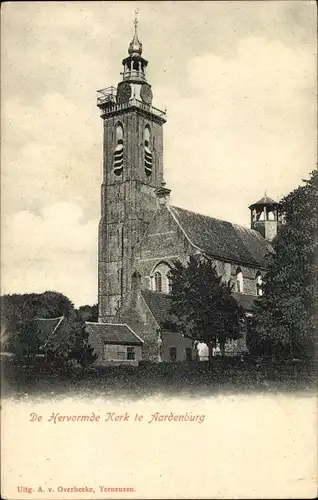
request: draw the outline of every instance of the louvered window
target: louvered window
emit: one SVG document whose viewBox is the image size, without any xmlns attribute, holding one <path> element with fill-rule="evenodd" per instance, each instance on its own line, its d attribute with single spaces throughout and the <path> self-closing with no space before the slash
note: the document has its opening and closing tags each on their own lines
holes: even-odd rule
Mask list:
<svg viewBox="0 0 318 500">
<path fill-rule="evenodd" d="M 121 124 L 117 124 L 116 129 L 116 146 L 114 151 L 113 162 L 113 170 L 114 174 L 118 176 L 122 174 L 123 168 L 123 128 Z"/>
<path fill-rule="evenodd" d="M 144 164 L 145 172 L 147 176 L 150 176 L 152 172 L 153 158 L 152 152 L 149 148 L 150 140 L 150 130 L 148 126 L 146 126 L 144 134 Z"/>
</svg>

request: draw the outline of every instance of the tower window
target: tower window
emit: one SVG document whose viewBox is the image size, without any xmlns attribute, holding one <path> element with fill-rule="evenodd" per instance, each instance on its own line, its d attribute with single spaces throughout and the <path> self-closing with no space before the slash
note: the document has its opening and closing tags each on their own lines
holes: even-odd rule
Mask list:
<svg viewBox="0 0 318 500">
<path fill-rule="evenodd" d="M 258 272 L 256 276 L 256 288 L 257 296 L 261 296 L 263 295 L 262 284 L 262 277 L 260 273 Z"/>
<path fill-rule="evenodd" d="M 162 276 L 160 272 L 158 271 L 156 271 L 154 277 L 155 275 L 155 290 L 158 292 L 162 292 Z"/>
<path fill-rule="evenodd" d="M 121 124 L 120 123 L 116 125 L 115 134 L 116 132 L 116 146 L 114 152 L 113 166 L 113 170 L 114 174 L 118 176 L 122 174 L 123 168 L 123 128 Z"/>
<path fill-rule="evenodd" d="M 240 268 L 238 268 L 236 272 L 236 291 L 240 293 L 244 292 L 243 291 L 244 285 L 243 275 L 242 272 Z"/>
<path fill-rule="evenodd" d="M 150 130 L 149 126 L 146 126 L 144 133 L 144 162 L 145 172 L 147 176 L 150 176 L 152 172 L 153 158 L 152 152 L 149 148 L 150 142 Z"/>
</svg>

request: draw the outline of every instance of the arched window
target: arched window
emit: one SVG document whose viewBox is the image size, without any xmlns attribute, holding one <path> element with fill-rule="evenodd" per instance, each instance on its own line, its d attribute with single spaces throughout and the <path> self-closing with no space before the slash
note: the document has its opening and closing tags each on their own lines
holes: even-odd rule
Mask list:
<svg viewBox="0 0 318 500">
<path fill-rule="evenodd" d="M 236 275 L 236 291 L 240 293 L 244 292 L 243 291 L 244 285 L 243 275 L 242 272 L 240 268 L 237 268 Z"/>
<path fill-rule="evenodd" d="M 260 272 L 258 272 L 256 276 L 256 291 L 258 296 L 262 296 L 263 295 L 262 284 L 262 277 Z"/>
<path fill-rule="evenodd" d="M 116 144 L 114 152 L 113 169 L 114 174 L 118 176 L 122 174 L 123 168 L 123 129 L 122 125 L 119 123 L 115 127 Z"/>
<path fill-rule="evenodd" d="M 158 271 L 157 270 L 154 274 L 155 280 L 155 290 L 158 292 L 162 292 L 162 276 L 160 272 Z"/>
<path fill-rule="evenodd" d="M 150 128 L 148 125 L 145 127 L 144 136 L 144 162 L 145 172 L 147 176 L 150 176 L 152 172 L 153 159 L 151 150 L 149 149 L 150 143 Z"/>
<path fill-rule="evenodd" d="M 153 271 L 150 276 L 150 288 L 155 291 L 168 294 L 171 293 L 172 284 L 172 280 L 171 269 L 170 265 L 165 262 L 159 262 L 155 267 Z"/>
</svg>

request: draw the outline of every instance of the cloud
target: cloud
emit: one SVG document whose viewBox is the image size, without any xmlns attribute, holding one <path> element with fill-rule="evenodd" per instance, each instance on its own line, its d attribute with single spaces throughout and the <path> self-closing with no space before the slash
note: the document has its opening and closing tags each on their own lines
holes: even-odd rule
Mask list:
<svg viewBox="0 0 318 500">
<path fill-rule="evenodd" d="M 24 210 L 5 217 L 3 221 L 2 257 L 3 293 L 40 292 L 50 289 L 54 289 L 67 295 L 78 305 L 97 302 L 96 291 L 97 221 L 83 222 L 83 209 L 77 205 L 66 202 L 62 202 L 45 206 L 39 214 Z"/>
<path fill-rule="evenodd" d="M 155 107 L 168 107 L 168 120 L 164 127 L 164 167 L 167 184 L 172 190 L 172 202 L 186 208 L 242 224 L 249 224 L 248 205 L 262 196 L 265 189 L 277 200 L 300 183 L 316 165 L 316 43 L 315 3 L 311 2 L 285 2 L 136 2 L 140 10 L 140 32 L 145 57 L 149 60 L 148 75 L 153 88 Z M 97 222 L 100 210 L 100 185 L 102 181 L 102 123 L 96 105 L 96 90 L 117 83 L 120 79 L 121 63 L 132 35 L 133 10 L 129 2 L 6 2 L 2 11 L 2 189 L 3 291 L 18 292 L 55 288 L 79 303 L 96 302 Z"/>
<path fill-rule="evenodd" d="M 192 88 L 191 98 L 182 96 L 179 92 L 164 88 L 159 89 L 159 96 L 162 102 L 168 102 L 168 122 L 165 126 L 165 156 L 166 178 L 172 190 L 172 198 L 174 203 L 221 218 L 228 219 L 241 224 L 249 224 L 248 205 L 262 196 L 266 188 L 272 197 L 279 199 L 287 192 L 297 186 L 303 177 L 308 177 L 309 171 L 315 169 L 316 153 L 315 133 L 316 123 L 315 96 L 316 92 L 315 67 L 315 54 L 301 49 L 293 50 L 278 41 L 269 42 L 260 37 L 251 37 L 242 40 L 232 58 L 224 58 L 212 53 L 197 56 L 188 61 L 187 75 Z"/>
</svg>

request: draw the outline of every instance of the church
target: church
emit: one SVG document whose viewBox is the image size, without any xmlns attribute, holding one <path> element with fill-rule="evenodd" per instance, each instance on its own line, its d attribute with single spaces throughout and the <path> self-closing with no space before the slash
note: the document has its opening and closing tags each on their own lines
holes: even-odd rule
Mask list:
<svg viewBox="0 0 318 500">
<path fill-rule="evenodd" d="M 99 317 L 97 323 L 88 322 L 85 327 L 88 334 L 89 342 L 97 355 L 96 364 L 129 364 L 136 365 L 142 360 L 157 362 L 189 361 L 196 357 L 196 350 L 192 340 L 169 328 L 170 293 L 171 287 L 170 270 L 176 260 L 186 263 L 190 255 L 202 256 L 213 260 L 217 271 L 225 280 L 233 283 L 234 297 L 244 309 L 247 316 L 252 314 L 254 299 L 262 293 L 262 277 L 266 271 L 267 255 L 274 252 L 270 242 L 275 238 L 280 225 L 279 204 L 266 195 L 257 202 L 250 205 L 251 224 L 248 228 L 170 205 L 170 191 L 164 181 L 163 154 L 163 127 L 166 121 L 165 112 L 153 106 L 153 92 L 146 76 L 148 62 L 143 56 L 142 44 L 138 38 L 137 23 L 135 18 L 133 39 L 129 45 L 128 54 L 122 61 L 123 66 L 122 79 L 116 87 L 109 87 L 98 91 L 97 103 L 103 123 L 103 179 L 101 187 L 101 216 L 98 233 L 98 297 Z M 230 342 L 226 349 L 238 354 L 247 350 L 244 335 L 240 339 Z"/>
</svg>

